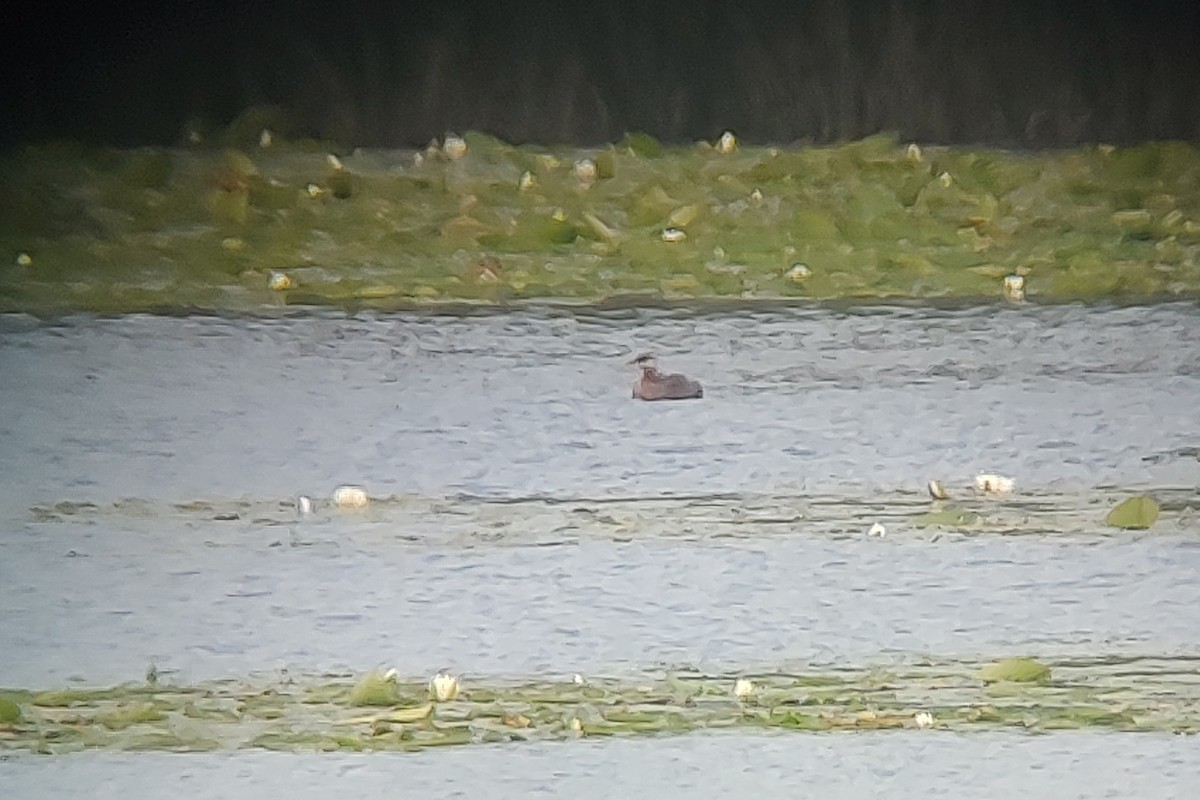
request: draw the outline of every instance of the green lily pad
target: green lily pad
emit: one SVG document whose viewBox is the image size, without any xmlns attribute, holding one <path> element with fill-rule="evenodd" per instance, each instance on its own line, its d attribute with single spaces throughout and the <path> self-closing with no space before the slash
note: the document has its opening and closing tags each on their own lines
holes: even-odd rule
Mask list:
<svg viewBox="0 0 1200 800">
<path fill-rule="evenodd" d="M 1108 526 L 1125 529 L 1148 529 L 1155 523 L 1159 515 L 1159 507 L 1155 500 L 1147 495 L 1142 495 L 1129 498 L 1112 509 L 1107 516 L 1105 521 Z"/>
<path fill-rule="evenodd" d="M 349 173 L 339 170 L 334 170 L 327 176 L 326 183 L 331 194 L 338 199 L 349 199 L 354 193 L 354 179 Z"/>
<path fill-rule="evenodd" d="M 385 706 L 398 704 L 400 698 L 397 683 L 393 674 L 385 674 L 375 671 L 364 677 L 351 691 L 348 698 L 349 704 L 353 706 Z"/>
<path fill-rule="evenodd" d="M 1050 667 L 1033 659 L 1025 658 L 1011 658 L 1001 660 L 985 666 L 980 670 L 980 677 L 985 683 L 1004 682 L 1035 683 L 1045 683 L 1049 681 L 1051 674 Z"/>
<path fill-rule="evenodd" d="M 0 697 L 0 723 L 6 724 L 19 722 L 22 718 L 20 707 L 16 702 L 6 697 Z"/>
<path fill-rule="evenodd" d="M 954 507 L 949 507 L 928 512 L 920 515 L 913 520 L 916 527 L 921 528 L 936 526 L 952 528 L 961 528 L 973 525 L 979 520 L 979 514 L 968 510 Z"/>
<path fill-rule="evenodd" d="M 645 158 L 656 158 L 663 154 L 664 148 L 656 139 L 646 133 L 638 132 L 632 132 L 625 135 L 618 146 L 622 149 L 626 149 L 638 156 Z"/>
<path fill-rule="evenodd" d="M 793 710 L 789 710 L 777 716 L 773 716 L 768 722 L 769 725 L 790 729 L 812 731 L 828 730 L 831 726 L 829 721 L 816 715 Z"/>
<path fill-rule="evenodd" d="M 75 704 L 91 702 L 107 697 L 104 693 L 86 690 L 51 690 L 38 693 L 30 700 L 33 705 L 43 707 L 69 707 Z"/>
<path fill-rule="evenodd" d="M 107 713 L 96 715 L 95 722 L 113 731 L 122 731 L 134 725 L 165 720 L 165 714 L 153 703 L 140 703 L 131 706 L 123 707 Z"/>
<path fill-rule="evenodd" d="M 616 171 L 615 150 L 610 147 L 598 153 L 595 158 L 597 177 L 601 179 L 610 179 L 616 176 Z"/>
</svg>

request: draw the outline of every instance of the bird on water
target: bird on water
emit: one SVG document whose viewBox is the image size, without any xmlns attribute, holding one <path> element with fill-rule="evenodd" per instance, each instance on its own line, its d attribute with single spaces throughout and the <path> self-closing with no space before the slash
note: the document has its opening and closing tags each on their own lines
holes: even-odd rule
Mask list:
<svg viewBox="0 0 1200 800">
<path fill-rule="evenodd" d="M 643 354 L 629 362 L 640 370 L 640 378 L 633 388 L 633 398 L 649 401 L 660 400 L 673 400 L 703 398 L 703 390 L 700 383 L 681 374 L 664 374 L 657 369 L 655 357 L 650 354 Z"/>
</svg>

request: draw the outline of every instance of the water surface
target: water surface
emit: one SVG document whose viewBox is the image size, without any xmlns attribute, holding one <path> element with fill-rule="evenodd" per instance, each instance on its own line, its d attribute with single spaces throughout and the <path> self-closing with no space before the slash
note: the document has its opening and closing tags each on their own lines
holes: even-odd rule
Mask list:
<svg viewBox="0 0 1200 800">
<path fill-rule="evenodd" d="M 474 674 L 622 673 L 682 664 L 721 669 L 776 663 L 858 661 L 924 653 L 964 657 L 1022 653 L 1196 653 L 1200 626 L 1200 553 L 1193 499 L 1200 463 L 1178 449 L 1200 443 L 1200 313 L 1190 304 L 1145 308 L 1098 308 L 790 310 L 747 316 L 674 312 L 530 313 L 486 317 L 74 318 L 48 323 L 5 317 L 0 342 L 0 450 L 10 467 L 0 488 L 1 684 L 50 686 L 74 676 L 91 683 L 137 678 L 150 662 L 192 680 L 285 668 L 309 671 L 389 665 L 416 676 L 447 665 Z M 981 468 L 1016 476 L 1021 495 L 984 510 L 1029 535 L 938 535 L 904 524 L 929 476 L 961 488 Z M 645 349 L 706 383 L 701 402 L 651 405 L 630 400 L 628 358 Z M 1170 489 L 1175 500 L 1151 535 L 1106 533 L 1099 520 L 1112 493 L 1105 485 Z M 300 491 L 321 497 L 345 482 L 363 483 L 380 502 L 366 514 L 322 513 L 300 521 L 287 503 Z M 884 541 L 862 535 L 876 512 L 894 529 Z M 96 502 L 83 512 L 34 512 L 64 500 Z M 751 522 L 709 531 L 698 516 Z M 687 509 L 662 500 L 665 495 L 698 497 Z M 1072 512 L 1038 517 L 1038 504 Z"/>
<path fill-rule="evenodd" d="M 680 312 L 516 315 L 468 318 L 303 316 L 283 319 L 128 317 L 113 319 L 73 318 L 49 325 L 5 317 L 1 337 L 0 452 L 11 465 L 0 492 L 0 508 L 18 514 L 35 502 L 145 497 L 164 501 L 329 492 L 337 483 L 362 482 L 374 493 L 599 496 L 742 491 L 847 492 L 921 487 L 930 476 L 965 482 L 980 469 L 1014 475 L 1024 488 L 1087 489 L 1101 484 L 1196 485 L 1197 459 L 1143 460 L 1165 451 L 1200 444 L 1200 312 L 1189 304 L 1100 310 L 1078 306 L 938 312 L 929 309 L 801 310 L 749 315 L 697 315 Z M 646 404 L 630 402 L 630 355 L 655 350 L 667 367 L 702 379 L 707 397 L 700 403 Z"/>
<path fill-rule="evenodd" d="M 251 798 L 268 794 L 302 798 L 338 795 L 378 796 L 398 791 L 422 797 L 558 798 L 601 799 L 642 794 L 664 798 L 733 797 L 790 798 L 818 791 L 825 798 L 858 798 L 881 795 L 917 798 L 1009 798 L 1015 794 L 1069 800 L 1076 798 L 1179 798 L 1191 796 L 1200 774 L 1193 738 L 1154 734 L 1120 735 L 1085 732 L 1035 737 L 1003 733 L 960 735 L 924 731 L 870 735 L 693 735 L 681 738 L 625 739 L 440 750 L 414 754 L 287 754 L 254 752 L 214 755 L 85 753 L 50 759 L 24 757 L 0 762 L 0 778 L 14 797 L 75 798 L 83 785 L 94 798 L 160 797 Z"/>
</svg>

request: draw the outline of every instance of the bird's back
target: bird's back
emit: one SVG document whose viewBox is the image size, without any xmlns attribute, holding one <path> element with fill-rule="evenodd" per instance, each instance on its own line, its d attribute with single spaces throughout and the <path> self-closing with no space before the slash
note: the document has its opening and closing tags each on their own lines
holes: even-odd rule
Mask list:
<svg viewBox="0 0 1200 800">
<path fill-rule="evenodd" d="M 635 397 L 646 400 L 691 399 L 703 397 L 703 390 L 699 382 L 692 380 L 681 374 L 674 374 L 664 375 L 653 369 L 645 369 L 635 392 Z"/>
</svg>

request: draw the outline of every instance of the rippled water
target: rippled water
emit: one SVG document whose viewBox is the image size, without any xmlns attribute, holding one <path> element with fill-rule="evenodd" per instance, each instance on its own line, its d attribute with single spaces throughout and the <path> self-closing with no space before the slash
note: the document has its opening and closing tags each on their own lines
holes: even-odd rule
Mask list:
<svg viewBox="0 0 1200 800">
<path fill-rule="evenodd" d="M 680 665 L 732 670 L 793 663 L 866 663 L 920 655 L 1199 653 L 1200 525 L 1196 516 L 1200 434 L 1200 310 L 1175 305 L 1132 309 L 1032 308 L 951 312 L 907 309 L 776 311 L 749 316 L 673 312 L 531 313 L 489 317 L 79 318 L 44 324 L 15 316 L 0 320 L 0 453 L 7 467 L 0 488 L 0 685 L 48 686 L 76 677 L 90 684 L 137 679 L 150 662 L 186 681 L 272 670 L 363 669 L 382 662 L 417 676 L 447 665 L 470 674 L 628 673 Z M 663 786 L 663 797 L 714 783 L 702 764 L 752 758 L 766 770 L 730 772 L 729 793 L 785 784 L 797 759 L 811 759 L 824 785 L 861 797 L 861 785 L 829 765 L 870 757 L 887 780 L 910 786 L 921 776 L 899 765 L 920 758 L 936 776 L 1014 759 L 1004 784 L 1017 792 L 1033 763 L 1127 781 L 1140 751 L 1175 765 L 1155 772 L 1151 796 L 1168 796 L 1200 768 L 1172 739 L 1059 736 L 1043 748 L 1001 737 L 701 737 L 628 743 L 423 755 L 402 762 L 418 776 L 465 757 L 480 771 L 444 793 L 474 791 L 485 777 L 526 774 L 513 766 L 490 771 L 488 759 L 524 758 L 557 795 L 562 777 L 549 772 L 560 751 L 580 765 L 576 795 L 589 796 L 599 774 L 658 775 L 657 760 L 685 759 L 694 769 Z M 1021 494 L 983 507 L 995 524 L 975 535 L 942 535 L 905 526 L 930 476 L 961 487 L 980 469 L 1014 475 Z M 183 761 L 87 755 L 58 760 L 46 797 L 75 770 L 136 794 L 141 766 L 187 771 L 197 786 L 232 769 L 276 784 L 307 773 L 269 755 Z M 629 356 L 644 349 L 705 383 L 703 402 L 648 404 L 631 401 Z M 1171 500 L 1151 534 L 1107 534 L 1099 522 L 1116 491 L 1148 486 Z M 296 518 L 288 500 L 301 492 L 320 497 L 346 482 L 364 484 L 378 501 L 369 512 Z M 399 762 L 338 757 L 300 762 L 370 789 Z M 21 761 L 0 768 L 18 781 L 44 781 L 49 770 Z M 893 533 L 881 541 L 861 534 L 874 516 L 886 520 Z"/>
<path fill-rule="evenodd" d="M 915 732 L 874 735 L 693 735 L 681 738 L 617 740 L 438 750 L 415 754 L 307 755 L 243 752 L 230 756 L 86 753 L 51 759 L 22 759 L 0 763 L 0 775 L 12 797 L 75 798 L 83 785 L 91 798 L 187 796 L 192 798 L 382 796 L 399 792 L 416 797 L 571 798 L 585 800 L 642 795 L 659 798 L 750 797 L 791 798 L 818 792 L 822 798 L 858 798 L 878 796 L 937 798 L 1004 798 L 1021 795 L 1069 800 L 1076 798 L 1180 798 L 1192 796 L 1200 774 L 1194 739 L 1154 734 L 1111 735 L 1066 732 L 1044 737 L 986 733 L 966 735 Z"/>
<path fill-rule="evenodd" d="M 486 675 L 620 673 L 685 664 L 713 670 L 792 663 L 859 663 L 916 653 L 963 656 L 1029 652 L 1059 654 L 1200 652 L 1200 544 L 1195 535 L 1097 541 L 1010 537 L 874 540 L 772 535 L 735 541 L 589 541 L 554 547 L 406 548 L 370 537 L 330 538 L 327 530 L 309 546 L 276 545 L 285 534 L 271 528 L 226 538 L 174 526 L 170 540 L 146 532 L 121 536 L 98 526 L 69 527 L 6 538 L 1 594 L 5 615 L 0 652 L 21 656 L 0 660 L 0 685 L 45 686 L 77 674 L 91 683 L 137 679 L 151 661 L 191 681 L 284 667 L 295 669 L 357 668 L 386 662 L 407 675 L 429 674 L 444 666 Z"/>
<path fill-rule="evenodd" d="M 583 495 L 920 487 L 929 476 L 964 476 L 982 469 L 1016 475 L 1025 487 L 1089 487 L 1103 483 L 1195 484 L 1196 460 L 1145 463 L 1143 456 L 1200 442 L 1200 313 L 1192 305 L 1106 310 L 1071 307 L 938 313 L 928 310 L 798 311 L 739 316 L 657 312 L 569 316 L 232 319 L 141 317 L 28 325 L 9 317 L 0 341 L 1 452 L 22 465 L 0 488 L 1 507 L 22 509 L 37 501 L 145 496 L 163 500 L 327 492 L 339 482 L 363 482 L 374 492 Z M 647 404 L 631 402 L 629 356 L 643 350 L 657 351 L 666 367 L 702 379 L 707 398 L 701 403 Z"/>
</svg>

